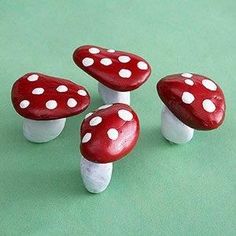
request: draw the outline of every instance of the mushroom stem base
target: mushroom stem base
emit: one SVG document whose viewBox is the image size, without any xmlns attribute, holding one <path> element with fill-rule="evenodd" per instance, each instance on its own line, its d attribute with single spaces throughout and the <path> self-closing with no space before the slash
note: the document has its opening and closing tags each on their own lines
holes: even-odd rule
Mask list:
<svg viewBox="0 0 236 236">
<path fill-rule="evenodd" d="M 113 164 L 111 163 L 102 164 L 98 163 L 91 162 L 86 159 L 82 156 L 80 166 L 81 170 L 81 174 L 83 182 L 87 190 L 92 193 L 98 193 L 102 192 L 106 189 L 110 182 L 112 175 Z"/>
<path fill-rule="evenodd" d="M 161 132 L 164 137 L 171 142 L 178 144 L 181 144 L 189 142 L 192 138 L 193 137 L 194 129 L 186 125 L 182 122 L 165 106 L 164 105 L 161 116 Z"/>
<path fill-rule="evenodd" d="M 38 120 L 24 119 L 23 124 L 23 133 L 26 139 L 32 142 L 38 143 L 42 143 L 47 142 L 54 139 L 58 136 L 59 136 L 65 126 L 66 118 L 61 118 L 63 119 L 51 120 Z"/>
<path fill-rule="evenodd" d="M 98 91 L 103 100 L 103 101 L 105 104 L 122 103 L 130 105 L 130 92 L 124 92 L 113 90 L 107 87 L 100 83 L 98 83 Z"/>
</svg>

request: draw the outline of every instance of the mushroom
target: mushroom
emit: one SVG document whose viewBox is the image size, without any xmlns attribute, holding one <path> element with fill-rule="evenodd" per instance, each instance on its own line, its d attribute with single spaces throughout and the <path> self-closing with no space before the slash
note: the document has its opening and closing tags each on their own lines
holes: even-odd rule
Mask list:
<svg viewBox="0 0 236 236">
<path fill-rule="evenodd" d="M 24 117 L 23 126 L 23 134 L 29 141 L 39 143 L 47 142 L 57 137 L 62 131 L 65 125 L 66 118 L 80 113 L 86 109 L 90 103 L 90 98 L 88 93 L 85 88 L 68 80 L 54 77 L 38 73 L 28 73 L 16 81 L 13 86 L 11 94 L 13 106 L 18 114 Z"/>
<path fill-rule="evenodd" d="M 130 91 L 137 89 L 139 87 L 147 80 L 151 73 L 151 68 L 149 64 L 142 58 L 136 55 L 126 52 L 120 51 L 116 51 L 112 49 L 107 49 L 99 47 L 89 45 L 85 45 L 80 47 L 75 50 L 73 55 L 73 59 L 77 66 L 83 70 L 98 81 L 98 91 L 103 100 L 105 104 L 117 103 L 121 103 L 130 104 Z"/>
<path fill-rule="evenodd" d="M 113 162 L 122 158 L 130 152 L 134 147 L 138 139 L 140 129 L 138 116 L 131 107 L 125 104 L 118 103 L 116 104 L 105 105 L 99 108 L 93 113 L 86 115 L 81 127 L 81 139 L 80 150 L 82 155 L 81 160 L 81 173 L 84 184 L 87 190 L 92 193 L 99 193 L 105 190 L 109 184 L 112 174 Z"/>
<path fill-rule="evenodd" d="M 165 105 L 162 112 L 161 123 L 161 132 L 166 139 L 174 143 L 181 144 L 189 141 L 193 138 L 194 129 L 199 130 L 212 130 L 218 128 L 224 121 L 226 105 L 225 104 L 225 100 L 223 92 L 217 84 L 210 79 L 202 75 L 187 73 L 183 73 L 181 74 L 176 74 L 167 76 L 161 79 L 157 84 L 157 91 L 161 99 Z"/>
</svg>

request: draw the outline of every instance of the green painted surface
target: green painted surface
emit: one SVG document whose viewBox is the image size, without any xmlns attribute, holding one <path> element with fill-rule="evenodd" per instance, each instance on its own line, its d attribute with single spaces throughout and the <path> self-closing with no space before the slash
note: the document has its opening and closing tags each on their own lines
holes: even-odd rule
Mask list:
<svg viewBox="0 0 236 236">
<path fill-rule="evenodd" d="M 0 0 L 0 162 L 0 235 L 215 235 L 236 235 L 236 118 L 236 46 L 236 4 L 235 0 L 167 1 L 149 0 L 145 1 L 121 0 L 100 1 L 84 0 L 32 1 Z M 93 44 L 106 47 L 130 51 L 141 55 L 151 63 L 153 70 L 150 80 L 138 90 L 132 93 L 132 105 L 140 117 L 142 128 L 140 140 L 134 151 L 126 158 L 116 163 L 112 181 L 107 191 L 99 195 L 91 195 L 85 191 L 80 178 L 79 161 L 79 127 L 84 115 L 69 119 L 62 135 L 54 141 L 43 145 L 30 144 L 22 136 L 22 119 L 16 114 L 11 105 L 10 98 L 11 85 L 17 78 L 29 71 L 37 71 L 56 76 L 66 77 L 87 87 L 92 96 L 92 103 L 87 112 L 101 105 L 101 101 L 97 93 L 96 82 L 74 65 L 71 58 L 73 51 L 78 45 Z M 156 94 L 155 85 L 159 78 L 168 74 L 187 71 L 205 74 L 217 81 L 223 88 L 227 101 L 227 115 L 224 125 L 214 132 L 196 132 L 191 144 L 180 146 L 168 144 L 160 135 L 160 113 L 162 105 Z"/>
</svg>

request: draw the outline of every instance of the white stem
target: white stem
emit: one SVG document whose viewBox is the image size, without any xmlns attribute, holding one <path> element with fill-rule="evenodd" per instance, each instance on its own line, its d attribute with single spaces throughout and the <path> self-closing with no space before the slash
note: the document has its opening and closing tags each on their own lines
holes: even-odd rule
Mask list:
<svg viewBox="0 0 236 236">
<path fill-rule="evenodd" d="M 181 144 L 189 142 L 192 138 L 193 137 L 194 129 L 186 125 L 182 122 L 165 106 L 164 105 L 161 116 L 161 132 L 164 137 L 171 142 L 178 144 Z"/>
<path fill-rule="evenodd" d="M 81 170 L 81 174 L 83 182 L 87 190 L 92 193 L 98 193 L 102 192 L 106 189 L 110 182 L 112 175 L 113 164 L 111 163 L 102 164 L 89 161 L 82 156 L 80 166 Z"/>
<path fill-rule="evenodd" d="M 98 91 L 103 100 L 105 104 L 120 103 L 122 103 L 130 105 L 130 92 L 124 92 L 113 90 L 107 87 L 100 83 L 98 83 Z"/>
<path fill-rule="evenodd" d="M 66 119 L 66 118 L 59 119 L 55 120 L 35 120 L 27 119 L 25 118 L 23 122 L 23 133 L 26 139 L 27 139 L 32 142 L 39 143 L 44 143 L 56 138 L 62 131 L 65 125 Z"/>
</svg>

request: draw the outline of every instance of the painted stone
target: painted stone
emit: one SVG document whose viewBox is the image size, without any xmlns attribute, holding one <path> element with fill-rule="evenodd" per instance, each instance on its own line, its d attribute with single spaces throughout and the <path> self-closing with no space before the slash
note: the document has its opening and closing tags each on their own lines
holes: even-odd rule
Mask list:
<svg viewBox="0 0 236 236">
<path fill-rule="evenodd" d="M 144 83 L 149 77 L 151 72 L 151 68 L 147 61 L 140 57 L 134 54 L 126 52 L 120 51 L 116 51 L 112 49 L 107 49 L 95 46 L 90 45 L 86 45 L 80 47 L 75 50 L 73 55 L 73 59 L 77 66 L 104 85 L 114 90 L 119 91 L 130 91 L 136 89 Z"/>
<path fill-rule="evenodd" d="M 219 86 L 215 82 L 208 78 L 202 75 L 197 74 L 185 73 L 180 74 L 176 74 L 167 76 L 161 79 L 157 84 L 157 91 L 160 97 L 163 102 L 172 113 L 181 121 L 186 125 L 194 129 L 199 130 L 210 130 L 218 128 L 224 121 L 226 105 L 225 104 L 225 100 L 223 92 Z"/>
<path fill-rule="evenodd" d="M 69 117 L 80 113 L 86 109 L 90 103 L 90 96 L 85 88 L 72 82 L 68 80 L 50 76 L 39 73 L 28 73 L 16 81 L 13 86 L 12 91 L 12 102 L 15 109 L 20 115 L 26 118 L 33 120 L 51 120 Z"/>
<path fill-rule="evenodd" d="M 117 103 L 118 104 L 105 105 L 99 108 L 92 113 L 89 113 L 85 118 L 81 126 L 81 143 L 80 147 L 81 153 L 83 157 L 92 162 L 101 163 L 108 163 L 113 162 L 120 159 L 129 153 L 134 147 L 138 139 L 140 129 L 138 116 L 131 107 L 125 104 Z"/>
</svg>

